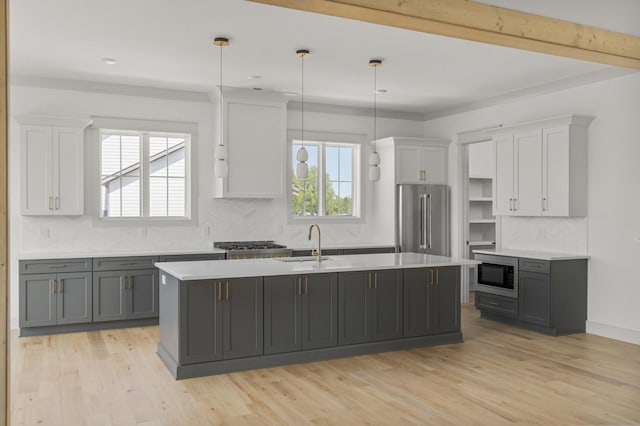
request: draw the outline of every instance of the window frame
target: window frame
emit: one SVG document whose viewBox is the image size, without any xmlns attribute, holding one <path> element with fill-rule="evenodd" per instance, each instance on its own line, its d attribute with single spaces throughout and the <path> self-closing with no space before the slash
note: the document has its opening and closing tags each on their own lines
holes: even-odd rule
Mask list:
<svg viewBox="0 0 640 426">
<path fill-rule="evenodd" d="M 292 197 L 293 173 L 291 165 L 293 160 L 292 148 L 295 141 L 302 141 L 302 131 L 289 129 L 287 133 L 287 218 L 289 224 L 334 223 L 364 223 L 365 192 L 364 187 L 363 164 L 363 146 L 366 140 L 366 134 L 341 133 L 318 131 L 304 131 L 304 141 L 315 142 L 330 145 L 348 144 L 353 146 L 353 168 L 352 173 L 353 187 L 352 216 L 328 216 L 324 215 L 314 216 L 297 216 L 292 214 Z M 319 177 L 318 182 L 321 198 L 319 202 L 319 211 L 324 212 L 326 199 L 326 182 L 324 174 L 326 169 L 324 149 L 319 149 L 318 156 Z"/>
<path fill-rule="evenodd" d="M 193 225 L 197 224 L 197 196 L 195 179 L 198 175 L 196 166 L 197 124 L 193 123 L 125 119 L 102 117 L 92 117 L 93 122 L 89 129 L 91 142 L 88 155 L 91 155 L 93 167 L 87 172 L 91 175 L 90 195 L 92 216 L 94 225 L 103 226 L 172 226 Z M 101 196 L 101 138 L 103 134 L 110 132 L 122 135 L 130 134 L 141 135 L 140 198 L 141 216 L 133 217 L 102 217 L 101 212 L 102 203 Z M 176 217 L 158 216 L 149 216 L 149 168 L 150 164 L 148 156 L 149 150 L 149 138 L 156 136 L 166 137 L 172 135 L 186 136 L 185 153 L 185 216 Z"/>
</svg>

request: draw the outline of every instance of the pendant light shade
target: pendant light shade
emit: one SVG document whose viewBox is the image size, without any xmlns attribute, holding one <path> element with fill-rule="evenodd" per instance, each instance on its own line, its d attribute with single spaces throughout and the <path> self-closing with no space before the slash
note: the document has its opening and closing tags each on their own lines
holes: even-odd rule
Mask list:
<svg viewBox="0 0 640 426">
<path fill-rule="evenodd" d="M 369 181 L 378 181 L 380 178 L 380 170 L 379 165 L 381 161 L 380 156 L 377 152 L 376 146 L 377 132 L 377 68 L 382 65 L 382 60 L 378 59 L 371 59 L 368 65 L 374 69 L 373 110 L 374 110 L 373 131 L 373 150 L 369 157 Z"/>
<path fill-rule="evenodd" d="M 306 162 L 308 159 L 308 153 L 304 146 L 304 58 L 309 54 L 309 50 L 304 49 L 296 50 L 296 55 L 301 58 L 301 84 L 302 88 L 301 93 L 301 142 L 301 146 L 296 155 L 296 159 L 298 162 L 296 168 L 296 177 L 299 179 L 305 179 L 308 175 L 308 165 Z"/>
<path fill-rule="evenodd" d="M 215 37 L 213 44 L 219 47 L 220 60 L 219 61 L 219 87 L 220 91 L 219 95 L 220 99 L 220 121 L 219 125 L 220 129 L 220 140 L 214 151 L 215 161 L 214 173 L 217 178 L 226 178 L 228 174 L 228 164 L 227 160 L 228 156 L 228 152 L 227 148 L 224 144 L 223 133 L 223 98 L 222 69 L 223 71 L 222 62 L 223 58 L 222 53 L 222 48 L 229 45 L 229 39 L 225 37 Z"/>
</svg>

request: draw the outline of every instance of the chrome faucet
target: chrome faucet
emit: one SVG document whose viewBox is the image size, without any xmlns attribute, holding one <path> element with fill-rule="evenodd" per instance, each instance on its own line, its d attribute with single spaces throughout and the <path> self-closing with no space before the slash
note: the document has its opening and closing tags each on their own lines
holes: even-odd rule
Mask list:
<svg viewBox="0 0 640 426">
<path fill-rule="evenodd" d="M 317 257 L 317 261 L 320 262 L 321 260 L 321 236 L 320 229 L 318 224 L 312 224 L 309 229 L 308 238 L 310 241 L 312 236 L 312 231 L 314 227 L 317 229 L 318 235 L 318 242 L 317 249 L 312 250 L 312 256 L 316 256 Z"/>
</svg>

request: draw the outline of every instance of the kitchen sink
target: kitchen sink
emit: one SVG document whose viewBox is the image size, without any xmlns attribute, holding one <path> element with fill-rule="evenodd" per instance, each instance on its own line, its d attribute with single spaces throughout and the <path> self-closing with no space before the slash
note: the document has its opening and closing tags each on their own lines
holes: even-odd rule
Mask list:
<svg viewBox="0 0 640 426">
<path fill-rule="evenodd" d="M 275 259 L 282 262 L 308 262 L 317 261 L 317 257 L 315 256 L 305 256 L 301 257 L 296 257 L 280 258 Z M 323 256 L 321 258 L 322 261 L 328 260 L 332 260 L 332 258 Z"/>
</svg>

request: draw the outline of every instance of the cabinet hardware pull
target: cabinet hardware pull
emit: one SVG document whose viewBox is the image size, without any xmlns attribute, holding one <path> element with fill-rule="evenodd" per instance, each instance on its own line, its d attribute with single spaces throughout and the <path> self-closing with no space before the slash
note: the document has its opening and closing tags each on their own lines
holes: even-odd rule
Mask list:
<svg viewBox="0 0 640 426">
<path fill-rule="evenodd" d="M 298 295 L 302 295 L 301 284 L 301 276 L 298 276 L 297 285 L 297 289 Z"/>
<path fill-rule="evenodd" d="M 133 276 L 129 276 L 129 289 L 132 289 L 133 287 Z"/>
<path fill-rule="evenodd" d="M 514 199 L 514 211 L 518 211 L 518 199 Z"/>
<path fill-rule="evenodd" d="M 501 306 L 500 303 L 495 302 L 491 301 L 493 302 L 488 303 L 493 306 L 499 306 L 497 307 Z"/>
<path fill-rule="evenodd" d="M 547 204 L 546 201 L 547 201 L 546 198 L 543 198 L 542 206 L 542 210 L 545 211 L 547 210 L 546 205 Z"/>
<path fill-rule="evenodd" d="M 436 280 L 436 285 L 439 285 L 439 270 L 437 269 L 435 270 Z"/>
<path fill-rule="evenodd" d="M 66 267 L 66 264 L 53 264 L 49 265 L 49 268 L 62 268 Z"/>
<path fill-rule="evenodd" d="M 122 262 L 121 261 L 120 266 L 127 266 L 134 265 L 137 263 L 135 262 Z"/>
<path fill-rule="evenodd" d="M 433 269 L 429 269 L 429 285 L 433 285 Z"/>
<path fill-rule="evenodd" d="M 49 210 L 53 210 L 53 197 L 50 196 L 48 200 L 48 206 Z"/>
<path fill-rule="evenodd" d="M 512 200 L 510 197 L 509 202 L 509 211 L 512 211 Z"/>
<path fill-rule="evenodd" d="M 226 300 L 229 300 L 229 283 L 230 282 L 226 281 Z"/>
<path fill-rule="evenodd" d="M 50 281 L 51 293 L 51 294 L 55 294 L 56 292 L 56 280 L 54 279 L 52 279 L 48 281 Z"/>
<path fill-rule="evenodd" d="M 58 210 L 60 209 L 59 204 L 60 206 L 59 201 L 59 197 L 55 197 L 55 209 Z"/>
<path fill-rule="evenodd" d="M 372 288 L 371 281 L 371 272 L 369 272 L 368 275 L 368 288 L 370 289 Z"/>
<path fill-rule="evenodd" d="M 222 299 L 222 282 L 219 281 L 217 284 L 218 284 L 218 301 L 221 301 Z"/>
<path fill-rule="evenodd" d="M 377 272 L 375 272 L 374 275 L 374 288 L 377 289 Z"/>
<path fill-rule="evenodd" d="M 58 279 L 58 293 L 62 293 L 64 292 L 64 288 L 63 279 Z"/>
<path fill-rule="evenodd" d="M 308 276 L 303 277 L 305 278 L 305 293 L 303 294 L 308 295 Z"/>
</svg>

